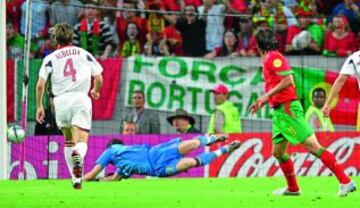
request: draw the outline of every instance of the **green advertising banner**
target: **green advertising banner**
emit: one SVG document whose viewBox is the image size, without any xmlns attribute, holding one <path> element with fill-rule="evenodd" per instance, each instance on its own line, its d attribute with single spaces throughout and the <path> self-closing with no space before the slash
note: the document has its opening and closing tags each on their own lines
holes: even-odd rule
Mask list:
<svg viewBox="0 0 360 208">
<path fill-rule="evenodd" d="M 189 113 L 199 115 L 210 115 L 215 106 L 212 93 L 209 91 L 217 84 L 225 84 L 230 90 L 229 98 L 237 106 L 242 117 L 249 117 L 248 109 L 251 104 L 260 96 L 264 94 L 264 83 L 262 75 L 261 58 L 251 60 L 251 62 L 247 59 L 235 58 L 237 59 L 226 58 L 211 60 L 198 59 L 182 57 L 149 57 L 138 56 L 128 58 L 122 69 L 126 71 L 125 94 L 125 106 L 131 106 L 131 96 L 134 90 L 144 90 L 146 98 L 146 107 L 153 110 L 174 111 L 178 108 L 186 109 Z M 305 111 L 312 102 L 312 91 L 319 87 L 324 88 L 327 94 L 338 74 L 334 71 L 310 67 L 304 67 L 292 66 L 294 73 L 298 97 L 304 107 Z M 357 82 L 355 78 L 350 78 L 343 88 L 348 90 L 342 90 L 332 106 L 331 120 L 336 124 L 355 125 L 357 116 L 357 105 L 360 99 L 360 93 L 357 86 Z M 267 105 L 252 118 L 271 118 L 271 111 Z"/>
<path fill-rule="evenodd" d="M 146 99 L 146 107 L 150 109 L 166 111 L 174 111 L 178 108 L 182 108 L 193 114 L 202 115 L 208 115 L 213 111 L 215 106 L 212 93 L 209 91 L 217 84 L 224 84 L 230 89 L 229 98 L 237 107 L 243 117 L 249 116 L 248 110 L 250 105 L 263 93 L 263 84 L 261 66 L 244 68 L 238 65 L 233 64 L 230 59 L 225 59 L 217 61 L 180 57 L 149 57 L 137 56 L 128 58 L 125 68 L 127 76 L 125 86 L 126 106 L 131 106 L 131 96 L 135 90 L 144 90 Z M 271 116 L 269 107 L 267 106 L 255 116 L 259 118 L 270 118 Z"/>
</svg>

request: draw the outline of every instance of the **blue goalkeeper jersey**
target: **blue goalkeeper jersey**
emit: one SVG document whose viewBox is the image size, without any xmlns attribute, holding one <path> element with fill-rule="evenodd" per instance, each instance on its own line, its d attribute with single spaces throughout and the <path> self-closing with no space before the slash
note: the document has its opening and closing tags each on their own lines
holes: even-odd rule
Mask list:
<svg viewBox="0 0 360 208">
<path fill-rule="evenodd" d="M 98 159 L 97 158 L 96 164 L 100 164 L 103 169 L 109 164 L 116 166 L 117 170 L 117 174 L 121 175 L 124 178 L 129 178 L 132 174 L 149 175 L 154 175 L 154 172 L 150 163 L 149 158 L 149 153 L 150 145 L 146 144 L 142 145 L 133 145 L 129 146 L 117 144 L 106 149 Z"/>
</svg>

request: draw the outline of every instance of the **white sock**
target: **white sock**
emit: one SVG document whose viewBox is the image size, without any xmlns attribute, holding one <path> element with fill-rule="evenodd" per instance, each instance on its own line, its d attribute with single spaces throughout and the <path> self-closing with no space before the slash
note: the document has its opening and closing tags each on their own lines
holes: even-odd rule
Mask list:
<svg viewBox="0 0 360 208">
<path fill-rule="evenodd" d="M 219 149 L 215 151 L 214 152 L 217 157 L 221 157 L 219 156 L 223 155 L 223 152 Z"/>
<path fill-rule="evenodd" d="M 83 161 L 84 159 L 84 158 L 87 152 L 87 143 L 83 142 L 79 142 L 77 143 L 76 143 L 74 148 L 80 155 L 82 159 Z"/>
<path fill-rule="evenodd" d="M 79 154 L 80 155 L 82 160 L 82 164 L 81 165 L 85 164 L 84 163 L 84 158 L 87 152 L 87 143 L 83 142 L 79 142 L 75 144 L 74 150 L 76 150 Z M 78 178 L 75 178 L 74 182 L 77 183 L 81 183 L 82 177 Z M 84 167 L 83 170 L 84 172 Z"/>
<path fill-rule="evenodd" d="M 73 166 L 72 157 L 72 153 L 74 149 L 74 147 L 66 147 L 65 145 L 64 150 L 64 152 L 65 158 L 69 172 L 72 179 L 73 183 L 77 181 L 74 180 L 76 179 L 73 173 Z"/>
</svg>

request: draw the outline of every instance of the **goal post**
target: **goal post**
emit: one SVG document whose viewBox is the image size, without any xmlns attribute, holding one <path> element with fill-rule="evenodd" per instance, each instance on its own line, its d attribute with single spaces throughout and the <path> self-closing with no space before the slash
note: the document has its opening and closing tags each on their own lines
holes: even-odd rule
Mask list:
<svg viewBox="0 0 360 208">
<path fill-rule="evenodd" d="M 6 1 L 0 1 L 0 31 L 4 31 L 0 33 L 0 89 L 0 144 L 0 180 L 7 179 L 7 172 L 8 168 L 7 163 L 8 159 L 7 139 L 6 135 L 7 129 L 7 109 L 6 80 L 6 73 L 7 69 L 6 64 L 6 11 Z"/>
</svg>

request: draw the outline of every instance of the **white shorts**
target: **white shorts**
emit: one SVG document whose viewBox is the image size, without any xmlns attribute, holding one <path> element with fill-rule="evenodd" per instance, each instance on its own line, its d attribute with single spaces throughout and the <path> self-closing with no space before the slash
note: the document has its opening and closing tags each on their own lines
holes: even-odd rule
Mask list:
<svg viewBox="0 0 360 208">
<path fill-rule="evenodd" d="M 86 94 L 82 93 L 73 92 L 69 92 L 61 95 L 54 98 L 54 102 L 56 122 L 59 128 L 63 127 L 65 128 L 69 128 L 72 126 L 76 126 L 86 130 L 91 130 L 92 107 L 92 103 L 90 98 Z"/>
</svg>

